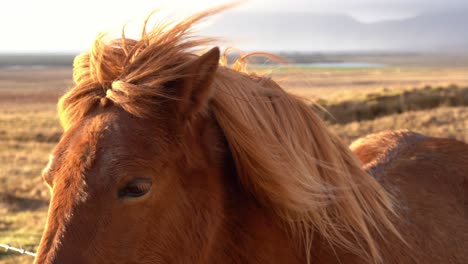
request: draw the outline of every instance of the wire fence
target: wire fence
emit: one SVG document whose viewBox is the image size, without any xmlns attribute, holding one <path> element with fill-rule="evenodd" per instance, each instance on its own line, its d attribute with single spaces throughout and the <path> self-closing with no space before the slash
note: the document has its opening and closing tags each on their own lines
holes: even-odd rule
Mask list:
<svg viewBox="0 0 468 264">
<path fill-rule="evenodd" d="M 22 248 L 13 247 L 13 246 L 6 244 L 4 244 L 0 243 L 0 247 L 4 248 L 5 250 L 5 252 L 12 251 L 16 252 L 20 254 L 28 255 L 34 257 L 36 257 L 36 253 L 26 250 Z"/>
<path fill-rule="evenodd" d="M 40 240 L 41 234 L 37 233 L 33 230 L 25 230 L 21 227 L 19 228 L 16 226 L 12 227 L 7 225 L 6 228 L 10 227 L 10 229 L 5 231 L 0 231 L 0 264 L 21 264 L 32 263 L 35 256 L 36 256 L 36 252 L 35 252 Z M 2 221 L 0 219 L 0 224 Z"/>
</svg>

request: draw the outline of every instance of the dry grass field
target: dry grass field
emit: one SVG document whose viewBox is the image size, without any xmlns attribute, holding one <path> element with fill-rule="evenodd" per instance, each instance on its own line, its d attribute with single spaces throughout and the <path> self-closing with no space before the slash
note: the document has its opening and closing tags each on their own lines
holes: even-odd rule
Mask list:
<svg viewBox="0 0 468 264">
<path fill-rule="evenodd" d="M 408 129 L 435 136 L 456 138 L 468 142 L 468 83 L 468 69 L 460 68 L 402 68 L 390 67 L 374 69 L 270 69 L 264 71 L 275 78 L 290 92 L 324 105 L 335 118 L 330 118 L 329 114 L 320 113 L 328 120 L 331 129 L 340 135 L 348 143 L 362 135 L 389 129 Z M 0 242 L 35 250 L 45 223 L 49 194 L 47 187 L 43 184 L 40 175 L 42 168 L 46 165 L 49 153 L 60 138 L 61 131 L 56 114 L 56 101 L 63 92 L 72 85 L 70 68 L 55 68 L 51 69 L 21 70 L 0 70 Z M 0 252 L 0 263 L 30 263 L 33 259 L 28 256 L 19 256 L 10 252 Z"/>
</svg>

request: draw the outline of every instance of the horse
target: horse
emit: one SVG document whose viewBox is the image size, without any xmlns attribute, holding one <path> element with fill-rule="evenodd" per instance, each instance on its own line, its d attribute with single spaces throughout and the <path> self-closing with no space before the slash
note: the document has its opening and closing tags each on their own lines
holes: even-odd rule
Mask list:
<svg viewBox="0 0 468 264">
<path fill-rule="evenodd" d="M 300 98 L 287 93 L 272 79 L 244 70 L 246 55 L 230 66 L 226 63 L 226 54 L 217 47 L 197 53 L 214 40 L 192 34 L 193 25 L 220 10 L 208 10 L 178 21 L 165 22 L 149 31 L 145 21 L 140 39 L 127 38 L 123 30 L 121 38 L 109 39 L 102 35 L 97 38 L 90 52 L 82 53 L 75 58 L 73 76 L 74 86 L 61 97 L 58 104 L 59 117 L 64 132 L 41 176 L 52 191 L 47 221 L 34 263 L 48 264 L 67 263 L 435 263 L 468 263 L 468 226 L 467 211 L 468 144 L 456 140 L 433 138 L 408 131 L 399 131 L 370 135 L 348 146 L 326 126 L 313 109 Z"/>
</svg>

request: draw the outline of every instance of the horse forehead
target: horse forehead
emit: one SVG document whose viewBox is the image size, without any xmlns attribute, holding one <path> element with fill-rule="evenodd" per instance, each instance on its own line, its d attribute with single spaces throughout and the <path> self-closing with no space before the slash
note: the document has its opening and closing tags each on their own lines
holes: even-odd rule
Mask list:
<svg viewBox="0 0 468 264">
<path fill-rule="evenodd" d="M 110 139 L 115 138 L 120 136 L 121 132 L 121 127 L 116 117 L 112 116 L 103 115 L 94 117 L 87 120 L 78 125 L 80 127 L 75 129 L 75 131 L 70 131 L 71 135 L 68 142 L 65 142 L 66 148 L 71 148 L 83 153 L 83 158 L 93 155 L 99 146 L 106 143 Z"/>
<path fill-rule="evenodd" d="M 99 155 L 103 155 L 100 150 L 106 149 L 109 153 L 119 149 L 110 147 L 112 142 L 119 142 L 122 133 L 120 124 L 117 118 L 111 115 L 103 115 L 84 120 L 76 126 L 70 129 L 64 134 L 63 138 L 56 147 L 48 166 L 48 170 L 61 171 L 72 176 L 74 171 L 79 172 L 81 178 L 89 174 L 87 173 L 94 166 Z M 109 157 L 117 153 L 104 154 Z"/>
</svg>

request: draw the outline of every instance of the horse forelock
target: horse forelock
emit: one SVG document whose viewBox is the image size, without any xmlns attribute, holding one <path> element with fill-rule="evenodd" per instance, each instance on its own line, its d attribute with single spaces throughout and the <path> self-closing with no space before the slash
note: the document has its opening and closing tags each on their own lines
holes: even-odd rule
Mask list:
<svg viewBox="0 0 468 264">
<path fill-rule="evenodd" d="M 358 160 L 342 142 L 328 130 L 312 109 L 300 100 L 286 93 L 272 80 L 243 73 L 240 61 L 234 68 L 220 67 L 213 82 L 214 92 L 210 104 L 210 108 L 225 137 L 231 151 L 240 181 L 245 189 L 274 211 L 284 224 L 285 228 L 306 247 L 306 255 L 310 254 L 314 233 L 318 233 L 331 244 L 342 247 L 373 262 L 381 262 L 377 240 L 385 229 L 398 236 L 391 219 L 393 215 L 393 204 L 391 198 L 376 181 L 361 169 Z M 96 107 L 106 107 L 110 101 L 136 117 L 154 118 L 162 100 L 178 100 L 161 87 L 182 77 L 180 68 L 195 57 L 193 51 L 211 42 L 211 38 L 198 38 L 191 34 L 191 25 L 225 8 L 220 8 L 203 12 L 176 23 L 164 23 L 147 33 L 145 26 L 140 40 L 127 39 L 123 33 L 122 38 L 106 42 L 102 36 L 97 38 L 91 52 L 78 55 L 74 63 L 74 75 L 75 87 L 62 97 L 59 103 L 60 120 L 65 130 L 82 120 Z"/>
</svg>

